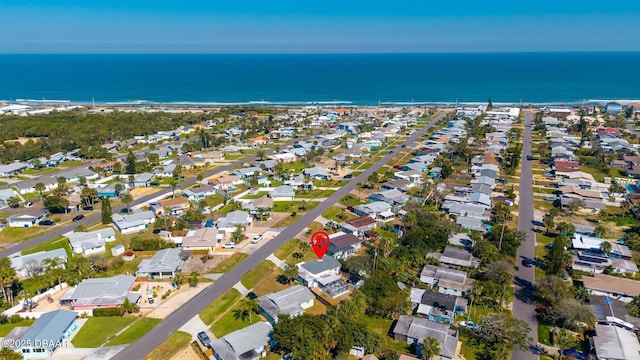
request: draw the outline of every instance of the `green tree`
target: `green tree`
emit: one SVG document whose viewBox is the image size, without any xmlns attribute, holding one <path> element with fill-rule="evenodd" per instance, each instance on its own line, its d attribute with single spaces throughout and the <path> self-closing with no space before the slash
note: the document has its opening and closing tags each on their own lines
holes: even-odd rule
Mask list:
<svg viewBox="0 0 640 360">
<path fill-rule="evenodd" d="M 573 348 L 576 342 L 575 336 L 571 333 L 563 329 L 556 334 L 554 338 L 554 342 L 555 346 L 559 348 L 559 360 L 565 359 L 564 350 L 567 349 Z"/>
<path fill-rule="evenodd" d="M 551 229 L 553 229 L 555 226 L 554 216 L 553 216 L 549 213 L 550 214 L 545 214 L 543 217 L 543 224 L 545 227 L 546 233 L 549 234 Z"/>
<path fill-rule="evenodd" d="M 69 206 L 69 201 L 63 197 L 57 196 L 48 196 L 44 201 L 44 206 L 49 212 L 54 213 L 59 213 L 66 212 Z"/>
<path fill-rule="evenodd" d="M 564 267 L 570 263 L 571 259 L 571 254 L 564 249 L 568 243 L 568 238 L 564 235 L 558 235 L 550 245 L 550 248 L 547 249 L 547 253 L 544 257 L 547 266 L 546 273 L 550 275 L 558 275 L 562 272 Z"/>
<path fill-rule="evenodd" d="M 247 310 L 249 313 L 249 322 L 252 322 L 252 314 L 259 314 L 260 311 L 257 299 L 252 299 L 248 297 L 245 297 L 239 301 L 239 308 L 242 309 Z"/>
<path fill-rule="evenodd" d="M 233 317 L 235 320 L 244 322 L 249 321 L 250 321 L 251 313 L 250 311 L 244 308 L 237 308 L 239 309 L 235 309 L 232 311 Z"/>
<path fill-rule="evenodd" d="M 530 329 L 526 322 L 514 318 L 504 313 L 498 313 L 494 314 L 490 314 L 482 318 L 479 324 L 479 330 L 475 333 L 478 338 L 491 347 L 500 348 L 511 349 L 515 348 L 520 349 L 525 349 L 529 338 Z"/>
<path fill-rule="evenodd" d="M 130 151 L 129 152 L 126 158 L 125 174 L 136 174 L 136 158 L 134 154 Z"/>
<path fill-rule="evenodd" d="M 134 313 L 136 313 L 139 311 L 139 307 L 136 303 L 132 302 L 127 298 L 126 298 L 120 306 L 122 310 L 126 315 Z"/>
<path fill-rule="evenodd" d="M 127 206 L 127 213 L 131 212 L 130 211 L 130 207 L 129 206 L 134 200 L 130 193 L 123 193 L 125 194 L 121 194 L 120 197 L 122 203 Z"/>
<path fill-rule="evenodd" d="M 13 295 L 11 290 L 13 286 L 13 284 L 17 279 L 17 275 L 14 269 L 12 268 L 10 260 L 8 257 L 0 258 L 0 289 L 3 293 L 4 301 L 9 303 L 13 303 Z"/>
<path fill-rule="evenodd" d="M 112 210 L 109 198 L 104 197 L 102 200 L 101 213 L 101 222 L 104 224 L 108 224 L 112 222 Z"/>
<path fill-rule="evenodd" d="M 258 159 L 258 160 L 263 161 L 265 158 L 266 152 L 263 150 L 258 150 L 256 153 L 256 155 Z"/>
<path fill-rule="evenodd" d="M 599 247 L 601 252 L 608 256 L 611 252 L 612 250 L 612 246 L 611 242 L 605 240 L 601 242 L 600 247 Z"/>
<path fill-rule="evenodd" d="M 122 165 L 120 161 L 116 161 L 113 165 L 112 167 L 113 173 L 117 174 L 121 174 L 122 172 Z"/>
<path fill-rule="evenodd" d="M 64 267 L 65 263 L 62 258 L 57 257 L 53 257 L 55 258 L 50 258 L 42 260 L 42 266 L 46 268 L 45 273 L 46 275 L 56 279 L 57 280 L 57 284 L 61 284 L 66 271 Z"/>
<path fill-rule="evenodd" d="M 39 182 L 35 184 L 34 189 L 39 193 L 40 199 L 41 201 L 42 199 L 43 193 L 46 189 L 45 183 Z"/>
<path fill-rule="evenodd" d="M 175 177 L 173 177 L 169 179 L 168 183 L 172 190 L 172 198 L 175 198 L 175 191 L 178 184 L 178 182 Z"/>
<path fill-rule="evenodd" d="M 84 200 L 85 204 L 93 204 L 94 199 L 97 198 L 98 194 L 96 189 L 89 187 L 86 186 L 82 188 L 80 196 Z"/>
<path fill-rule="evenodd" d="M 7 199 L 7 205 L 12 208 L 16 208 L 18 207 L 20 203 L 20 199 L 18 197 L 14 196 L 13 196 Z"/>
<path fill-rule="evenodd" d="M 7 347 L 2 347 L 0 350 L 0 359 L 5 360 L 22 360 L 22 356 L 19 352 L 14 351 Z"/>
<path fill-rule="evenodd" d="M 243 238 L 244 240 L 244 230 L 245 232 L 244 226 L 240 224 L 236 224 L 235 229 L 232 234 L 232 239 L 234 243 L 239 243 Z"/>
<path fill-rule="evenodd" d="M 607 228 L 600 224 L 598 224 L 597 226 L 596 224 L 594 231 L 594 235 L 597 237 L 603 238 L 606 237 L 608 230 L 607 232 Z"/>
<path fill-rule="evenodd" d="M 299 274 L 298 266 L 289 264 L 287 265 L 286 265 L 284 270 L 284 274 L 290 282 L 295 281 Z"/>
<path fill-rule="evenodd" d="M 190 273 L 189 284 L 191 287 L 195 287 L 198 285 L 199 281 L 199 276 L 200 276 L 199 272 L 195 271 L 193 271 Z"/>
<path fill-rule="evenodd" d="M 437 339 L 431 337 L 427 337 L 423 342 L 421 349 L 422 353 L 422 360 L 432 360 L 434 357 L 439 355 L 441 351 L 439 343 Z"/>
</svg>

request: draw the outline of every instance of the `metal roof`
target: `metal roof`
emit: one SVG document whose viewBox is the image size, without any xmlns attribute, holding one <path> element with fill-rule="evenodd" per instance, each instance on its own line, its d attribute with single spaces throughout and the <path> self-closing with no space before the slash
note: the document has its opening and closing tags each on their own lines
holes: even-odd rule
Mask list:
<svg viewBox="0 0 640 360">
<path fill-rule="evenodd" d="M 34 344 L 52 345 L 50 346 L 43 346 L 41 347 L 50 349 L 56 346 L 55 344 L 61 340 L 64 336 L 64 333 L 75 320 L 77 316 L 75 312 L 67 310 L 56 310 L 56 311 L 45 313 L 39 319 L 35 321 L 26 333 L 20 338 L 20 343 L 29 344 Z"/>
</svg>

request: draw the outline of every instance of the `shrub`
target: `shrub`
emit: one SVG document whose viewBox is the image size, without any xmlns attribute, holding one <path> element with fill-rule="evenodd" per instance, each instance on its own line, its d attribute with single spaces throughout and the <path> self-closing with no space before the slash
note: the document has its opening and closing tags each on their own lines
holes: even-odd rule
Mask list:
<svg viewBox="0 0 640 360">
<path fill-rule="evenodd" d="M 93 316 L 96 317 L 104 317 L 123 316 L 124 312 L 124 311 L 121 307 L 118 307 L 114 308 L 97 308 L 93 309 Z"/>
<path fill-rule="evenodd" d="M 162 239 L 154 239 L 144 238 L 137 236 L 131 239 L 130 248 L 136 251 L 155 251 L 174 247 L 174 244 Z"/>
<path fill-rule="evenodd" d="M 140 283 L 136 284 L 132 289 L 132 291 L 136 291 L 140 290 L 142 284 Z"/>
</svg>

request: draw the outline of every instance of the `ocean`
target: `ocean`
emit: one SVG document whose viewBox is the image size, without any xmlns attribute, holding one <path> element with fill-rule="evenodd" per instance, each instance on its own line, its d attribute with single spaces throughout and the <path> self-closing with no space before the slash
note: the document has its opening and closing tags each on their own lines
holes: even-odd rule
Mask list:
<svg viewBox="0 0 640 360">
<path fill-rule="evenodd" d="M 94 54 L 90 55 L 0 55 L 0 100 L 13 101 L 17 99 L 60 100 L 83 103 L 134 103 L 271 104 L 352 104 L 357 105 L 429 103 L 484 102 L 491 98 L 494 103 L 568 104 L 615 99 L 640 99 L 640 52 L 628 53 L 503 53 L 304 55 L 157 55 Z"/>
</svg>

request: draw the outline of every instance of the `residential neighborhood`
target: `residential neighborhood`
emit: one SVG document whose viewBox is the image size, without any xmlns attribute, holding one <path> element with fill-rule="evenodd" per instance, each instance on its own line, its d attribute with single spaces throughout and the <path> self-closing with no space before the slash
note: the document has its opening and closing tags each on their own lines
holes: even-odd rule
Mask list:
<svg viewBox="0 0 640 360">
<path fill-rule="evenodd" d="M 79 149 L 0 165 L 0 181 L 9 180 L 0 191 L 2 263 L 3 315 L 0 337 L 17 345 L 46 335 L 63 345 L 36 347 L 16 346 L 9 348 L 25 358 L 116 358 L 158 339 L 146 358 L 191 359 L 375 358 L 380 359 L 502 359 L 535 347 L 539 358 L 639 359 L 640 291 L 638 272 L 640 186 L 636 174 L 640 147 L 633 120 L 620 115 L 614 104 L 605 104 L 590 116 L 584 108 L 494 107 L 491 103 L 477 107 L 295 107 L 250 109 L 220 108 L 178 128 L 161 130 L 104 146 L 104 158 L 88 158 Z M 329 238 L 326 254 L 317 257 L 310 243 L 311 235 L 322 230 Z M 174 326 L 169 335 L 158 335 L 167 326 Z"/>
</svg>

